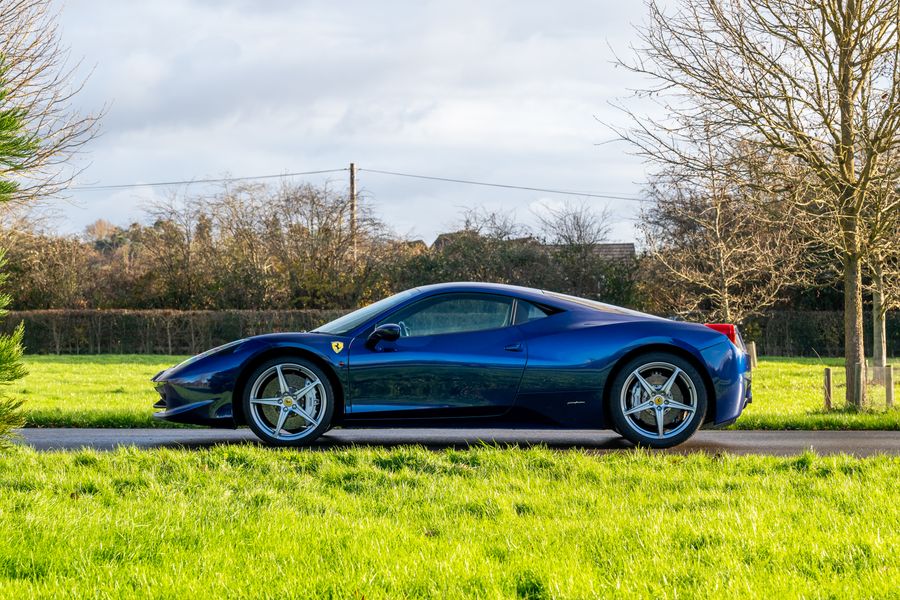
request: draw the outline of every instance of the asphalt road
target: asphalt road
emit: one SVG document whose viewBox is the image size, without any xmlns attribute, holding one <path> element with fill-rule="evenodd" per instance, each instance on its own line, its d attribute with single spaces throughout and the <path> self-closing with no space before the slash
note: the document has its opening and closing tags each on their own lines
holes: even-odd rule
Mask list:
<svg viewBox="0 0 900 600">
<path fill-rule="evenodd" d="M 431 448 L 461 448 L 482 443 L 527 446 L 541 444 L 560 449 L 582 449 L 599 452 L 619 451 L 633 447 L 611 431 L 573 430 L 501 429 L 335 429 L 321 437 L 313 447 L 321 449 L 358 445 L 375 446 L 396 446 L 418 444 Z M 860 456 L 879 454 L 900 455 L 900 431 L 728 431 L 708 430 L 699 432 L 688 442 L 667 452 L 700 452 L 789 456 L 811 449 L 821 454 L 845 453 Z M 249 430 L 165 429 L 34 429 L 19 429 L 20 442 L 41 450 L 92 448 L 102 450 L 111 450 L 123 445 L 147 448 L 202 448 L 220 444 L 254 444 L 258 442 Z"/>
</svg>

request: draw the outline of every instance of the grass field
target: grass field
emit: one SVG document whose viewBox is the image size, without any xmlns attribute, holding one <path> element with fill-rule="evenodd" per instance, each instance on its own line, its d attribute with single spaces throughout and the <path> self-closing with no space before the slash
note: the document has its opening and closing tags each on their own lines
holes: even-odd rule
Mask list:
<svg viewBox="0 0 900 600">
<path fill-rule="evenodd" d="M 159 371 L 180 361 L 183 357 L 151 355 L 102 355 L 98 356 L 29 356 L 26 361 L 30 374 L 11 388 L 11 393 L 26 400 L 26 415 L 29 426 L 127 427 L 148 427 L 165 425 L 152 419 L 152 405 L 157 398 L 149 379 Z M 754 376 L 754 400 L 736 424 L 736 428 L 857 429 L 900 429 L 900 409 L 884 411 L 884 388 L 870 387 L 872 408 L 863 412 L 843 409 L 843 370 L 835 369 L 837 410 L 827 413 L 822 412 L 822 372 L 824 365 L 839 367 L 840 360 L 822 359 L 771 358 L 762 360 Z M 900 369 L 898 369 L 895 395 L 900 403 Z"/>
<path fill-rule="evenodd" d="M 26 400 L 25 411 L 28 426 L 56 427 L 157 427 L 167 425 L 152 418 L 152 405 L 158 398 L 150 379 L 160 371 L 180 362 L 184 357 L 157 355 L 30 355 L 25 360 L 29 374 L 10 388 L 10 394 Z"/>
<path fill-rule="evenodd" d="M 767 358 L 760 360 L 760 364 L 753 377 L 753 403 L 747 407 L 734 427 L 742 429 L 881 429 L 900 430 L 900 367 L 894 369 L 895 409 L 885 411 L 885 390 L 883 386 L 868 386 L 869 407 L 863 411 L 848 409 L 844 399 L 847 386 L 841 359 Z M 833 367 L 834 387 L 833 411 L 824 412 L 823 373 L 826 366 Z"/>
<path fill-rule="evenodd" d="M 804 455 L 790 459 L 696 455 L 662 455 L 636 451 L 604 456 L 536 448 L 429 451 L 421 448 L 279 451 L 251 446 L 228 446 L 198 451 L 124 449 L 107 454 L 88 451 L 43 454 L 20 448 L 0 459 L 0 598 L 67 597 L 266 598 L 593 598 L 897 597 L 900 574 L 900 459 L 884 457 L 861 459 Z"/>
</svg>

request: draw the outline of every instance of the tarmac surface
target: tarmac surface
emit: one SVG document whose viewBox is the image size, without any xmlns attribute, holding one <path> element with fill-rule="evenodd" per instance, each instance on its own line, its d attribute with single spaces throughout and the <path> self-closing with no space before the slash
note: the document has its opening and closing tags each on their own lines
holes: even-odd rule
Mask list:
<svg viewBox="0 0 900 600">
<path fill-rule="evenodd" d="M 313 444 L 314 450 L 357 446 L 388 446 L 421 445 L 431 449 L 460 448 L 482 444 L 525 447 L 542 444 L 552 448 L 610 452 L 626 450 L 634 447 L 612 431 L 581 430 L 480 428 L 452 429 L 448 428 L 432 429 L 388 428 L 382 429 L 335 429 L 328 432 Z M 847 454 L 864 457 L 879 454 L 900 455 L 900 431 L 761 431 L 703 430 L 682 445 L 664 452 L 688 453 L 693 452 L 772 455 L 777 456 L 795 455 L 810 449 L 820 454 Z M 230 430 L 198 429 L 108 429 L 26 428 L 18 431 L 21 443 L 42 451 L 90 448 L 101 450 L 112 450 L 120 446 L 135 446 L 143 448 L 174 448 L 197 449 L 222 444 L 255 444 L 260 443 L 248 429 Z"/>
</svg>

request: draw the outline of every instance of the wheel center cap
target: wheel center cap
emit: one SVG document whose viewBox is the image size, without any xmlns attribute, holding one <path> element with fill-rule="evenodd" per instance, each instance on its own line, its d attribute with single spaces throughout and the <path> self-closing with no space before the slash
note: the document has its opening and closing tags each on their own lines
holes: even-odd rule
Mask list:
<svg viewBox="0 0 900 600">
<path fill-rule="evenodd" d="M 283 404 L 288 407 L 292 406 L 294 403 L 293 399 L 289 396 L 285 396 L 282 400 Z"/>
<path fill-rule="evenodd" d="M 661 396 L 657 396 L 653 398 L 653 401 L 655 405 L 659 406 L 663 405 L 665 399 Z"/>
</svg>

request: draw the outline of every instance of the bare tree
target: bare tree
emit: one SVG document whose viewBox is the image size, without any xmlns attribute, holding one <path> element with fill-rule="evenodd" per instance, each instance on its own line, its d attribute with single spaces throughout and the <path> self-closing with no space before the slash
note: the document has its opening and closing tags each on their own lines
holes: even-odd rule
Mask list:
<svg viewBox="0 0 900 600">
<path fill-rule="evenodd" d="M 552 243 L 559 245 L 576 246 L 592 251 L 599 244 L 608 240 L 611 229 L 612 215 L 607 207 L 596 208 L 584 202 L 580 203 L 567 202 L 561 207 L 554 207 L 546 203 L 542 205 L 536 215 L 540 223 L 542 234 Z"/>
<path fill-rule="evenodd" d="M 864 217 L 872 186 L 882 179 L 893 177 L 900 165 L 883 159 L 900 145 L 900 0 L 681 0 L 669 14 L 654 0 L 649 0 L 649 22 L 639 30 L 641 42 L 635 62 L 620 62 L 625 67 L 654 80 L 646 92 L 655 97 L 668 117 L 658 120 L 636 118 L 634 129 L 619 133 L 648 158 L 658 162 L 693 164 L 681 151 L 686 127 L 695 120 L 710 123 L 709 137 L 727 144 L 747 139 L 790 158 L 796 168 L 808 173 L 816 191 L 795 205 L 806 218 L 819 224 L 814 230 L 834 233 L 824 239 L 837 255 L 843 277 L 845 300 L 845 350 L 848 403 L 863 405 L 866 382 L 854 382 L 854 364 L 864 364 L 862 309 L 862 266 L 873 231 Z M 792 168 L 786 173 L 773 170 L 763 183 L 784 184 L 778 178 L 797 178 Z"/>
<path fill-rule="evenodd" d="M 270 305 L 273 298 L 284 295 L 284 286 L 275 272 L 276 257 L 270 252 L 271 245 L 266 243 L 266 228 L 272 212 L 268 191 L 264 185 L 240 183 L 225 188 L 222 192 L 205 200 L 203 206 L 212 226 L 214 239 L 208 245 L 213 248 L 215 267 L 220 276 L 219 292 L 226 303 L 241 308 L 253 308 Z"/>
<path fill-rule="evenodd" d="M 499 241 L 506 241 L 530 236 L 531 233 L 528 228 L 517 221 L 514 213 L 507 211 L 492 211 L 477 207 L 467 207 L 462 210 L 462 231 Z"/>
<path fill-rule="evenodd" d="M 0 97 L 0 108 L 16 110 L 23 118 L 23 130 L 31 145 L 28 151 L 0 163 L 0 180 L 15 181 L 16 188 L 9 198 L 10 203 L 19 204 L 43 200 L 56 196 L 68 186 L 78 172 L 72 165 L 72 159 L 95 134 L 98 114 L 81 115 L 72 108 L 72 100 L 84 84 L 75 78 L 78 64 L 70 64 L 68 50 L 60 44 L 56 12 L 50 0 L 0 0 L 0 61 L 3 93 Z"/>
<path fill-rule="evenodd" d="M 761 198 L 760 192 L 744 183 L 759 157 L 719 146 L 709 140 L 697 151 L 704 154 L 710 167 L 703 171 L 673 165 L 656 175 L 650 190 L 653 203 L 642 212 L 641 226 L 650 260 L 647 276 L 641 278 L 649 296 L 661 300 L 670 311 L 683 315 L 699 313 L 711 320 L 739 323 L 773 305 L 787 286 L 799 281 L 803 245 L 793 232 L 772 220 L 770 212 L 775 205 L 786 201 L 782 198 Z"/>
<path fill-rule="evenodd" d="M 206 294 L 210 289 L 210 279 L 218 270 L 215 266 L 202 262 L 201 258 L 206 254 L 200 242 L 209 238 L 210 219 L 206 212 L 204 198 L 173 192 L 164 198 L 153 202 L 146 207 L 146 212 L 153 222 L 152 226 L 144 231 L 141 245 L 148 258 L 149 270 L 163 289 L 158 291 L 161 301 L 166 305 L 176 305 L 191 309 L 202 309 L 211 308 Z"/>
<path fill-rule="evenodd" d="M 564 286 L 574 293 L 608 301 L 613 299 L 609 284 L 611 280 L 620 281 L 629 274 L 618 272 L 622 261 L 609 261 L 600 254 L 600 245 L 608 240 L 612 223 L 612 214 L 606 206 L 598 208 L 587 203 L 567 202 L 559 208 L 544 203 L 536 214 L 540 224 L 540 233 L 551 255 L 561 271 Z"/>
<path fill-rule="evenodd" d="M 873 236 L 867 261 L 871 278 L 871 285 L 873 317 L 873 367 L 886 367 L 888 354 L 886 328 L 887 311 L 900 308 L 900 212 L 893 208 L 900 196 L 900 184 L 890 181 L 878 187 L 866 216 L 872 221 L 871 227 L 881 235 Z"/>
</svg>

